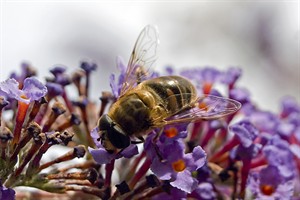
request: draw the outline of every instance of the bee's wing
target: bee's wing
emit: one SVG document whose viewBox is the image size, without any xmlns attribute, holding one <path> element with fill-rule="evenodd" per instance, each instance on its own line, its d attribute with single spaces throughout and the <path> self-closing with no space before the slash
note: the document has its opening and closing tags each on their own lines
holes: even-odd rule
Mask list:
<svg viewBox="0 0 300 200">
<path fill-rule="evenodd" d="M 177 114 L 168 117 L 164 119 L 159 122 L 159 120 L 153 123 L 161 126 L 179 123 L 184 123 L 197 121 L 202 120 L 212 120 L 220 118 L 234 113 L 238 111 L 241 107 L 241 103 L 235 100 L 227 98 L 210 95 L 204 95 L 206 96 L 196 98 L 196 101 L 191 103 L 191 104 L 184 107 L 177 112 Z"/>
<path fill-rule="evenodd" d="M 150 67 L 153 65 L 157 58 L 157 49 L 159 41 L 158 36 L 158 32 L 156 27 L 151 25 L 147 25 L 141 32 L 137 39 L 130 57 L 128 65 L 126 71 L 124 81 L 122 86 L 120 95 L 122 96 L 124 94 L 129 90 L 133 88 L 136 84 L 136 83 L 140 82 L 147 77 L 151 75 Z"/>
</svg>

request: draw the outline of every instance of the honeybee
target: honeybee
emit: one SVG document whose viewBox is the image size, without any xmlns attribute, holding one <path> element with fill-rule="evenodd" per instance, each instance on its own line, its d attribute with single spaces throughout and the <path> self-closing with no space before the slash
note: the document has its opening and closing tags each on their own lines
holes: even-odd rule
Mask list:
<svg viewBox="0 0 300 200">
<path fill-rule="evenodd" d="M 127 68 L 123 84 L 118 98 L 109 110 L 107 114 L 102 115 L 98 122 L 99 132 L 102 146 L 110 153 L 117 153 L 129 146 L 133 142 L 137 141 L 131 141 L 131 137 L 139 138 L 142 143 L 143 136 L 156 128 L 162 128 L 167 125 L 181 123 L 191 122 L 199 120 L 210 120 L 219 118 L 236 112 L 242 105 L 235 100 L 208 95 L 198 97 L 196 89 L 190 81 L 180 76 L 163 76 L 146 80 L 149 75 L 149 70 L 157 58 L 158 34 L 156 27 L 148 25 L 141 32 L 135 44 Z"/>
</svg>

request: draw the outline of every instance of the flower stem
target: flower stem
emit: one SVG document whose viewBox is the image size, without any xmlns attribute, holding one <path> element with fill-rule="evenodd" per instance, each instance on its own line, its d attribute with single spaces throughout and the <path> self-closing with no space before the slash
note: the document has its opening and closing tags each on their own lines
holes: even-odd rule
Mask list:
<svg viewBox="0 0 300 200">
<path fill-rule="evenodd" d="M 146 151 L 144 151 L 139 155 L 140 156 L 135 159 L 133 164 L 131 168 L 128 172 L 126 176 L 126 180 L 129 180 L 134 174 L 138 165 L 139 165 L 141 161 L 146 155 Z"/>
<path fill-rule="evenodd" d="M 216 153 L 210 158 L 209 162 L 218 162 L 220 157 L 225 153 L 229 151 L 234 147 L 239 144 L 239 140 L 235 137 L 233 137 L 231 141 L 230 140 L 227 144 L 226 143 L 224 147 L 223 145 L 223 148 Z"/>
<path fill-rule="evenodd" d="M 129 186 L 132 190 L 133 189 L 140 179 L 146 174 L 149 169 L 151 164 L 151 160 L 147 158 L 139 169 L 136 173 L 134 177 L 131 180 L 129 184 Z"/>
<path fill-rule="evenodd" d="M 105 181 L 104 186 L 106 187 L 110 187 L 111 185 L 112 171 L 113 173 L 115 160 L 114 158 L 110 163 L 106 164 L 105 170 L 106 172 Z"/>
<path fill-rule="evenodd" d="M 251 160 L 249 159 L 244 159 L 243 161 L 243 165 L 241 171 L 241 184 L 239 198 L 240 198 L 244 199 L 246 186 L 247 180 L 249 173 L 251 165 Z"/>
<path fill-rule="evenodd" d="M 85 153 L 85 147 L 82 145 L 80 145 L 63 155 L 54 159 L 55 160 L 50 161 L 46 163 L 45 163 L 39 167 L 38 171 L 40 171 L 54 164 L 55 164 L 71 160 L 75 158 L 76 157 L 83 157 Z"/>
<path fill-rule="evenodd" d="M 251 168 L 254 168 L 262 166 L 267 164 L 267 162 L 265 158 L 263 157 L 259 157 L 261 158 L 253 159 L 251 163 Z"/>
<path fill-rule="evenodd" d="M 209 129 L 203 139 L 200 144 L 201 147 L 205 147 L 208 143 L 209 141 L 214 135 L 216 131 L 217 130 L 211 129 Z"/>
<path fill-rule="evenodd" d="M 71 113 L 72 113 L 74 109 L 73 108 L 72 104 L 68 97 L 66 92 L 64 88 L 64 91 L 62 95 L 61 95 L 63 98 L 67 107 Z"/>
<path fill-rule="evenodd" d="M 26 114 L 29 106 L 30 105 L 21 101 L 18 101 L 18 106 L 16 118 L 16 121 L 13 133 L 14 137 L 12 141 L 12 145 L 14 146 L 19 142 L 22 128 L 23 122 L 24 124 Z"/>
</svg>

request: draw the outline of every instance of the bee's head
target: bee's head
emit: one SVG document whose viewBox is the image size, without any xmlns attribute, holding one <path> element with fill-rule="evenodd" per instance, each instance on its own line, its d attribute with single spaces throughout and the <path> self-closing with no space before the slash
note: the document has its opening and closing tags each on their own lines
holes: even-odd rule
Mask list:
<svg viewBox="0 0 300 200">
<path fill-rule="evenodd" d="M 116 123 L 106 114 L 100 118 L 98 123 L 99 129 L 101 136 L 101 143 L 106 150 L 110 153 L 118 152 L 118 149 L 123 149 L 129 146 L 130 144 L 130 137 L 124 132 L 120 126 Z"/>
</svg>

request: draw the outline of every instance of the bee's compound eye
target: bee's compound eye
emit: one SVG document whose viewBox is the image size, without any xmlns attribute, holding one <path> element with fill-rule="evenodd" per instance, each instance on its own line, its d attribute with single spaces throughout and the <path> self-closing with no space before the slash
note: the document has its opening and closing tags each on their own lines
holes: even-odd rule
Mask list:
<svg viewBox="0 0 300 200">
<path fill-rule="evenodd" d="M 110 141 L 115 147 L 119 149 L 123 149 L 129 146 L 130 144 L 130 138 L 118 125 L 114 125 L 109 131 L 107 135 L 107 136 Z"/>
<path fill-rule="evenodd" d="M 98 123 L 99 129 L 100 131 L 105 130 L 107 130 L 112 127 L 113 122 L 111 118 L 106 114 L 104 114 L 104 116 L 103 114 L 99 120 L 99 125 Z"/>
</svg>

